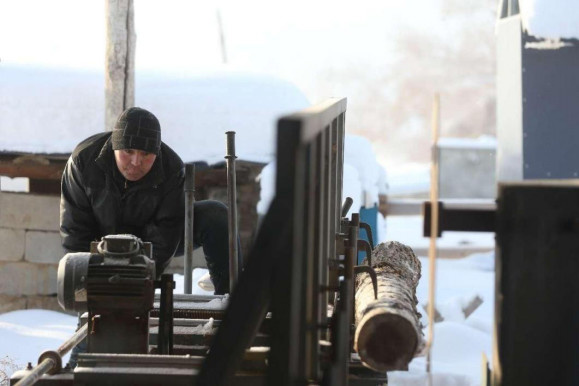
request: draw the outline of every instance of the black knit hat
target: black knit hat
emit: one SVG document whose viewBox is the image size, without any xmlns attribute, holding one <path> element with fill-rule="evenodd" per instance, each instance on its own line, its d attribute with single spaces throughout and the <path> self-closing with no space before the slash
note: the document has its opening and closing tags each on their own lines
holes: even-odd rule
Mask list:
<svg viewBox="0 0 579 386">
<path fill-rule="evenodd" d="M 158 154 L 161 146 L 161 134 L 159 121 L 152 113 L 144 109 L 137 107 L 131 107 L 123 112 L 119 117 L 112 132 L 112 147 L 114 150 L 127 149 L 136 149 L 145 151 L 151 153 Z"/>
</svg>

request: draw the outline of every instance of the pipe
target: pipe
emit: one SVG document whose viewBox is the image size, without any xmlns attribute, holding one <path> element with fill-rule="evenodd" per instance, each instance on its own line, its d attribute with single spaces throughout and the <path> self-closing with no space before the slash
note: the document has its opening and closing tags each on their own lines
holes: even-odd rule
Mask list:
<svg viewBox="0 0 579 386">
<path fill-rule="evenodd" d="M 230 293 L 232 293 L 238 278 L 239 268 L 238 258 L 239 254 L 238 247 L 237 205 L 236 188 L 236 176 L 235 159 L 237 158 L 235 154 L 235 131 L 229 131 L 225 133 L 227 137 L 226 147 L 227 173 L 228 208 L 229 244 L 229 267 Z"/>
<path fill-rule="evenodd" d="M 62 369 L 62 357 L 67 354 L 70 350 L 83 340 L 87 336 L 88 324 L 84 324 L 80 329 L 76 331 L 74 335 L 65 342 L 55 351 L 46 351 L 41 354 L 39 358 L 38 363 L 28 374 L 15 384 L 15 386 L 29 386 L 33 385 L 45 374 L 54 374 Z"/>
<path fill-rule="evenodd" d="M 185 164 L 185 183 L 184 187 L 185 197 L 185 215 L 184 238 L 185 249 L 184 264 L 184 294 L 192 294 L 192 281 L 193 259 L 194 239 L 193 235 L 194 229 L 194 207 L 195 199 L 194 195 L 195 191 L 195 165 L 191 163 Z"/>
</svg>

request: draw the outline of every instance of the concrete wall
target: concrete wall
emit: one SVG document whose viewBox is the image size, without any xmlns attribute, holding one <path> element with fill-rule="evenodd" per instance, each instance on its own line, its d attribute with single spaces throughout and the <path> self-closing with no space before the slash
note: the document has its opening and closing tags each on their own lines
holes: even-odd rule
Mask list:
<svg viewBox="0 0 579 386">
<path fill-rule="evenodd" d="M 59 233 L 59 196 L 44 196 L 22 193 L 0 192 L 0 313 L 19 309 L 36 308 L 60 310 L 56 297 L 56 276 L 58 263 L 64 254 Z"/>
</svg>

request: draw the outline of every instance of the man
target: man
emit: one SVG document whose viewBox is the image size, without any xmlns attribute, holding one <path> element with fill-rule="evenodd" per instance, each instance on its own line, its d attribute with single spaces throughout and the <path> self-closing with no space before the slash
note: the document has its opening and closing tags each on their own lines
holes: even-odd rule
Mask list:
<svg viewBox="0 0 579 386">
<path fill-rule="evenodd" d="M 91 241 L 96 241 L 108 234 L 132 234 L 153 244 L 153 257 L 156 263 L 156 276 L 160 276 L 175 253 L 182 239 L 184 223 L 184 165 L 179 156 L 168 146 L 161 141 L 161 133 L 159 121 L 151 112 L 134 106 L 123 112 L 118 119 L 112 132 L 105 132 L 94 135 L 81 142 L 72 153 L 63 172 L 61 187 L 60 229 L 63 247 L 70 252 L 89 251 Z M 198 201 L 194 207 L 194 243 L 203 246 L 210 275 L 215 288 L 215 294 L 223 294 L 229 291 L 227 208 L 217 201 Z"/>
</svg>

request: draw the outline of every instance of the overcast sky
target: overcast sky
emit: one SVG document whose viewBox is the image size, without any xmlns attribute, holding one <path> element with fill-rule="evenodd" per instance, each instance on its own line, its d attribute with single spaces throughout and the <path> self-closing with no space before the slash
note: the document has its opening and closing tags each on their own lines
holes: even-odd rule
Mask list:
<svg viewBox="0 0 579 386">
<path fill-rule="evenodd" d="M 222 61 L 217 24 L 217 9 L 221 10 L 228 61 L 232 67 L 273 74 L 300 82 L 317 73 L 320 69 L 349 65 L 379 68 L 388 64 L 392 57 L 392 42 L 399 27 L 405 23 L 434 29 L 437 17 L 437 1 L 425 0 L 408 2 L 359 0 L 344 2 L 300 0 L 290 2 L 265 0 L 205 2 L 170 0 L 166 1 L 135 0 L 135 18 L 137 37 L 137 69 L 193 70 L 219 65 Z M 44 0 L 0 0 L 0 57 L 3 64 L 18 64 L 97 69 L 104 67 L 105 1 Z"/>
</svg>

